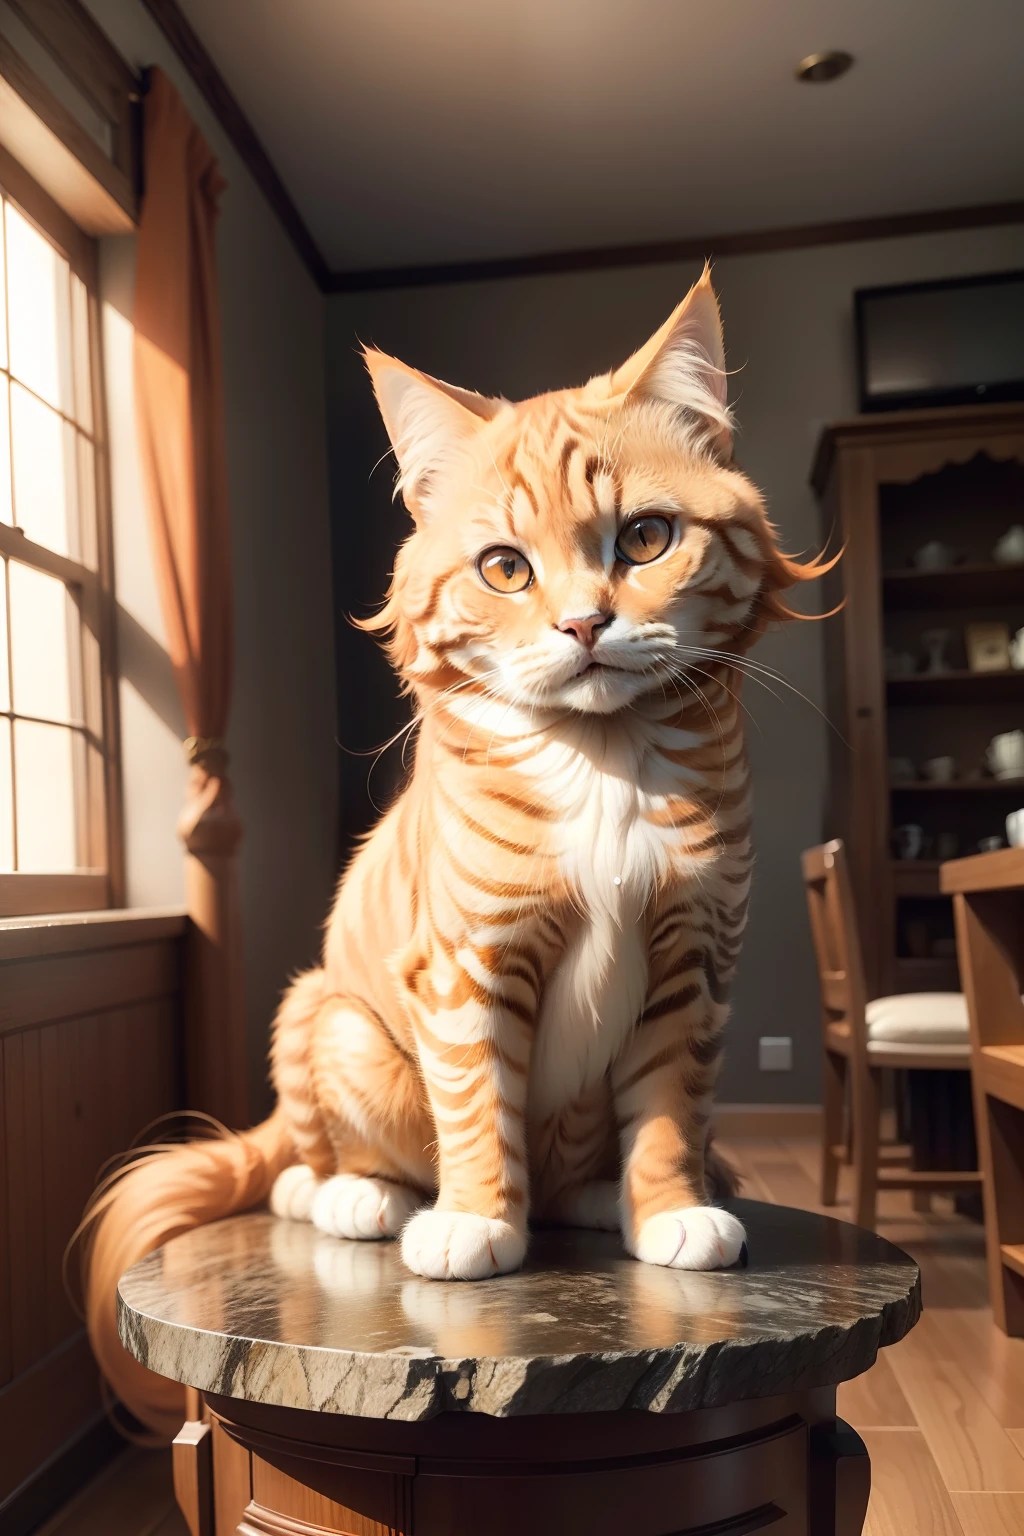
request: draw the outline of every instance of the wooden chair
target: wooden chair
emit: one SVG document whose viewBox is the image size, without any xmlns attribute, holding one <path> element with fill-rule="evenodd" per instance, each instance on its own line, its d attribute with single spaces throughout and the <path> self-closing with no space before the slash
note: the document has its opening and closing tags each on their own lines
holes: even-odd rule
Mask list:
<svg viewBox="0 0 1024 1536">
<path fill-rule="evenodd" d="M 938 1191 L 963 1192 L 981 1187 L 979 1171 L 923 1171 L 894 1165 L 909 1162 L 909 1149 L 880 1145 L 883 1069 L 937 1070 L 970 1069 L 971 1057 L 966 1001 L 961 994 L 909 994 L 868 1000 L 851 888 L 843 843 L 837 840 L 804 852 L 802 865 L 821 992 L 823 1039 L 823 1131 L 821 1204 L 835 1204 L 840 1162 L 852 1159 L 855 1171 L 854 1219 L 859 1225 L 874 1228 L 878 1188 L 911 1190 L 920 1197 Z M 849 1105 L 851 1137 L 844 1144 L 844 1113 Z"/>
</svg>

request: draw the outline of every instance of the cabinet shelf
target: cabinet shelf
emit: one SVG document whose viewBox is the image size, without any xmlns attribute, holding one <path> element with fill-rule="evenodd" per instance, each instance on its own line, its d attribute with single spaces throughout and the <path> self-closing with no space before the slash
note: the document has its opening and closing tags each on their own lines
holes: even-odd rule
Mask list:
<svg viewBox="0 0 1024 1536">
<path fill-rule="evenodd" d="M 1024 603 L 1024 565 L 1003 565 L 992 562 L 969 564 L 936 571 L 909 570 L 883 572 L 882 579 L 883 602 L 888 609 L 931 609 L 945 607 L 969 607 L 993 604 Z"/>
<path fill-rule="evenodd" d="M 1024 778 L 1003 779 L 991 778 L 981 778 L 938 782 L 927 780 L 916 780 L 894 781 L 890 783 L 890 791 L 894 794 L 949 794 L 1004 793 L 1014 795 L 1024 794 Z"/>
<path fill-rule="evenodd" d="M 933 674 L 924 673 L 903 677 L 887 678 L 886 694 L 889 704 L 962 704 L 1024 700 L 1024 670 L 1010 670 L 983 672 L 956 670 Z"/>
<path fill-rule="evenodd" d="M 894 895 L 907 897 L 937 897 L 941 895 L 939 881 L 940 861 L 927 859 L 893 860 L 891 864 L 891 875 Z"/>
</svg>

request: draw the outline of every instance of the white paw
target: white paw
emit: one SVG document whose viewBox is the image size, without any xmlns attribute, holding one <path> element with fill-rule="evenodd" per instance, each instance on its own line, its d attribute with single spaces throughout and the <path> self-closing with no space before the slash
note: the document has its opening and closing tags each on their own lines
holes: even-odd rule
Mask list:
<svg viewBox="0 0 1024 1536">
<path fill-rule="evenodd" d="M 611 1181 L 591 1181 L 566 1197 L 562 1207 L 563 1221 L 570 1226 L 594 1230 L 619 1231 L 621 1223 L 619 1204 L 619 1186 Z"/>
<path fill-rule="evenodd" d="M 310 1220 L 313 1202 L 321 1181 L 307 1164 L 297 1163 L 286 1168 L 277 1176 L 270 1194 L 269 1203 L 271 1211 L 277 1216 L 294 1220 Z"/>
<path fill-rule="evenodd" d="M 402 1235 L 402 1258 L 414 1273 L 433 1279 L 481 1279 L 515 1270 L 522 1264 L 526 1248 L 526 1236 L 505 1221 L 468 1213 L 433 1209 L 420 1212 L 409 1221 Z"/>
<path fill-rule="evenodd" d="M 395 1237 L 420 1203 L 419 1197 L 410 1189 L 387 1180 L 343 1174 L 328 1178 L 318 1189 L 312 1203 L 311 1220 L 317 1229 L 332 1236 L 366 1240 Z"/>
<path fill-rule="evenodd" d="M 744 1227 L 736 1217 L 721 1208 L 707 1206 L 686 1208 L 658 1214 L 647 1219 L 639 1229 L 633 1250 L 636 1258 L 646 1263 L 687 1270 L 708 1270 L 730 1266 L 739 1258 L 745 1239 Z"/>
</svg>

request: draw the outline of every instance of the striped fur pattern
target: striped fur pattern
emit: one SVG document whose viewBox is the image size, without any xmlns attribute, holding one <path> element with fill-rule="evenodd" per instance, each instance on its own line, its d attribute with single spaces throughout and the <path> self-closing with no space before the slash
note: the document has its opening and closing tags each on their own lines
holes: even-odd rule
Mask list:
<svg viewBox="0 0 1024 1536">
<path fill-rule="evenodd" d="M 729 992 L 744 926 L 751 872 L 750 782 L 740 702 L 744 655 L 769 621 L 786 615 L 778 593 L 817 571 L 781 556 L 756 489 L 730 462 L 730 424 L 718 306 L 707 273 L 665 325 L 625 366 L 586 385 L 514 404 L 468 394 L 371 350 L 366 358 L 399 464 L 399 485 L 415 525 L 398 556 L 391 595 L 374 628 L 387 632 L 394 663 L 415 702 L 418 733 L 410 782 L 347 869 L 328 925 L 322 968 L 296 981 L 276 1022 L 273 1077 L 298 1160 L 277 1177 L 272 1208 L 346 1238 L 400 1237 L 405 1263 L 422 1276 L 475 1279 L 516 1268 L 525 1254 L 528 1219 L 620 1230 L 629 1252 L 653 1264 L 702 1269 L 735 1262 L 744 1238 L 738 1219 L 709 1202 L 705 1146 Z M 481 574 L 480 554 L 497 545 L 526 561 L 532 579 L 518 591 L 492 591 Z M 659 516 L 668 546 L 647 563 L 621 559 L 623 530 L 642 517 Z"/>
</svg>

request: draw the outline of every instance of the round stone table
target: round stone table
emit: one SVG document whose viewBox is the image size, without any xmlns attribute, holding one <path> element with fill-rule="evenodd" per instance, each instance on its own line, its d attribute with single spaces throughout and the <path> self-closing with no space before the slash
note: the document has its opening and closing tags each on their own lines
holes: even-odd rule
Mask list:
<svg viewBox="0 0 1024 1536">
<path fill-rule="evenodd" d="M 775 1536 L 858 1536 L 865 1514 L 871 1473 L 863 1443 L 835 1413 L 835 1384 L 859 1374 L 914 1325 L 920 1313 L 920 1272 L 908 1256 L 868 1231 L 804 1212 L 740 1200 L 731 1205 L 747 1224 L 748 1267 L 694 1274 L 645 1266 L 626 1256 L 613 1233 L 537 1231 L 522 1272 L 474 1284 L 420 1280 L 403 1268 L 396 1245 L 348 1243 L 260 1212 L 208 1226 L 175 1239 L 131 1269 L 119 1284 L 119 1323 L 123 1344 L 145 1366 L 189 1385 L 189 1417 L 175 1445 L 175 1489 L 194 1536 L 314 1536 L 320 1532 L 373 1536 L 733 1536 L 764 1530 Z"/>
</svg>

